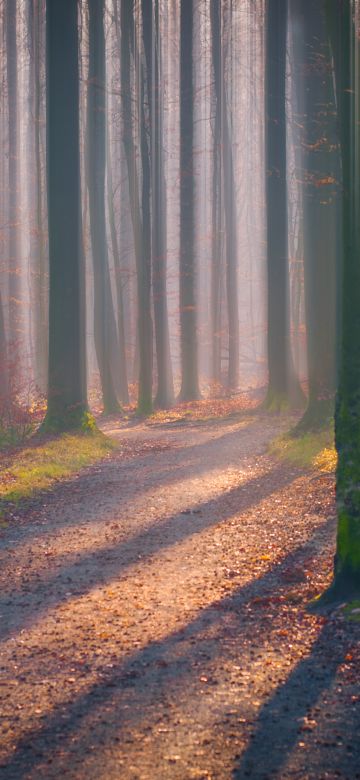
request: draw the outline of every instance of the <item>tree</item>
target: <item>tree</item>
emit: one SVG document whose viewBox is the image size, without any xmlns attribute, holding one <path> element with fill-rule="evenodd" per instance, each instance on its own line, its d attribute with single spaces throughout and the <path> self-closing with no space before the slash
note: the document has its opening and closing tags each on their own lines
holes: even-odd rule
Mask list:
<svg viewBox="0 0 360 780">
<path fill-rule="evenodd" d="M 298 89 L 301 93 L 300 101 L 303 105 L 303 113 L 298 120 L 298 141 L 301 147 L 302 167 L 299 176 L 303 183 L 305 301 L 306 317 L 308 378 L 309 393 L 307 410 L 294 431 L 299 433 L 328 425 L 333 415 L 336 378 L 336 261 L 339 256 L 340 217 L 339 202 L 340 157 L 336 121 L 336 110 L 331 59 L 324 3 L 305 3 L 297 1 L 294 5 L 297 32 L 301 43 L 297 45 L 300 56 L 297 71 Z"/>
<path fill-rule="evenodd" d="M 44 0 L 28 0 L 27 12 L 29 57 L 30 57 L 28 94 L 29 104 L 29 145 L 31 173 L 28 177 L 29 201 L 32 205 L 32 224 L 30 254 L 30 271 L 32 283 L 32 312 L 31 323 L 32 347 L 34 355 L 34 373 L 37 386 L 45 391 L 48 369 L 47 365 L 48 353 L 48 269 L 45 230 L 46 215 L 44 205 L 44 168 L 42 147 L 43 143 L 43 62 L 44 12 Z"/>
<path fill-rule="evenodd" d="M 358 67 L 360 48 L 359 36 L 353 15 L 353 3 L 349 0 L 339 0 L 335 2 L 327 0 L 326 7 L 335 69 L 336 87 L 343 175 L 343 245 L 341 327 L 339 381 L 336 403 L 335 424 L 335 437 L 338 460 L 336 488 L 338 519 L 337 543 L 333 584 L 320 600 L 321 604 L 360 596 L 360 368 L 360 186 L 358 162 L 360 147 L 360 109 L 358 99 L 360 85 Z"/>
<path fill-rule="evenodd" d="M 221 87 L 216 99 L 220 104 L 221 130 L 221 142 L 223 177 L 223 195 L 226 247 L 225 251 L 226 267 L 226 282 L 228 325 L 228 389 L 233 390 L 237 389 L 239 380 L 239 321 L 237 235 L 236 212 L 236 193 L 231 131 L 229 116 L 229 110 L 225 80 L 225 52 L 221 34 L 221 19 L 220 14 L 221 4 L 217 4 L 217 13 L 213 14 L 213 18 L 217 17 L 220 30 L 220 79 L 215 79 L 215 88 L 220 82 Z M 229 23 L 231 25 L 231 15 Z"/>
<path fill-rule="evenodd" d="M 133 229 L 137 279 L 137 307 L 139 362 L 139 376 L 138 409 L 141 413 L 148 414 L 152 409 L 152 378 L 153 332 L 151 312 L 151 250 L 149 229 L 150 219 L 150 211 L 149 206 L 150 190 L 147 143 L 143 100 L 144 94 L 143 73 L 141 79 L 142 83 L 140 100 L 142 113 L 141 118 L 140 138 L 143 181 L 142 186 L 142 199 L 139 193 L 136 151 L 134 142 L 133 123 L 133 111 L 131 91 L 131 50 L 134 39 L 134 0 L 121 0 L 121 45 L 117 17 L 116 0 L 114 0 L 114 16 L 117 24 L 121 69 L 121 91 L 123 114 L 123 140 L 128 176 L 130 209 Z"/>
<path fill-rule="evenodd" d="M 267 8 L 266 31 L 266 197 L 267 222 L 268 338 L 268 368 L 269 374 L 267 394 L 264 404 L 266 408 L 277 411 L 302 402 L 302 392 L 294 372 L 290 342 L 289 296 L 288 243 L 287 170 L 286 96 L 286 50 L 287 28 L 287 0 L 269 0 Z"/>
<path fill-rule="evenodd" d="M 212 205 L 212 249 L 211 272 L 211 323 L 212 345 L 212 360 L 211 364 L 212 380 L 217 384 L 221 384 L 221 321 L 222 299 L 221 291 L 222 273 L 222 238 L 221 234 L 222 222 L 222 188 L 221 143 L 221 37 L 220 8 L 217 0 L 211 0 L 210 7 L 211 31 L 211 45 L 214 86 L 214 93 L 213 148 Z"/>
<path fill-rule="evenodd" d="M 125 321 L 124 302 L 122 272 L 120 254 L 114 207 L 114 199 L 112 169 L 110 154 L 109 132 L 107 132 L 107 156 L 108 160 L 107 169 L 107 192 L 109 224 L 113 262 L 114 262 L 116 291 L 117 309 L 118 335 L 118 343 L 120 366 L 120 370 L 118 378 L 120 399 L 123 404 L 129 404 L 126 356 L 125 329 Z"/>
<path fill-rule="evenodd" d="M 143 34 L 147 76 L 147 90 L 149 106 L 151 162 L 152 250 L 152 280 L 157 372 L 157 391 L 154 405 L 160 408 L 167 408 L 174 403 L 174 394 L 170 350 L 166 274 L 167 270 L 166 255 L 166 190 L 163 153 L 163 132 L 162 109 L 160 81 L 161 77 L 161 68 L 159 18 L 159 0 L 154 0 L 153 5 L 146 0 L 142 0 Z"/>
<path fill-rule="evenodd" d="M 186 401 L 198 399 L 200 395 L 198 372 L 196 281 L 196 265 L 194 243 L 194 182 L 193 121 L 194 99 L 193 72 L 193 0 L 181 0 L 180 41 L 180 318 L 181 362 L 182 380 L 179 400 Z"/>
<path fill-rule="evenodd" d="M 104 409 L 108 413 L 117 413 L 120 409 L 116 394 L 113 373 L 114 368 L 120 370 L 118 343 L 110 280 L 106 229 L 105 202 L 106 119 L 105 63 L 104 4 L 104 0 L 88 0 L 89 18 L 89 64 L 87 98 L 87 175 L 89 198 L 90 229 L 94 277 L 94 330 L 96 354 L 100 372 Z"/>
<path fill-rule="evenodd" d="M 49 260 L 50 278 L 48 408 L 44 424 L 46 430 L 59 431 L 83 426 L 87 405 L 86 401 L 84 304 L 82 292 L 83 286 L 82 272 L 79 139 L 79 104 L 78 7 L 77 0 L 47 0 L 46 7 L 47 42 L 47 171 L 48 193 Z"/>
<path fill-rule="evenodd" d="M 9 334 L 14 360 L 14 371 L 18 375 L 19 367 L 19 351 L 20 329 L 19 324 L 21 308 L 21 277 L 19 272 L 18 221 L 19 217 L 18 198 L 18 103 L 17 99 L 18 89 L 17 25 L 18 12 L 16 0 L 6 0 L 6 65 L 8 101 L 8 241 L 9 261 L 8 265 L 9 271 Z"/>
</svg>

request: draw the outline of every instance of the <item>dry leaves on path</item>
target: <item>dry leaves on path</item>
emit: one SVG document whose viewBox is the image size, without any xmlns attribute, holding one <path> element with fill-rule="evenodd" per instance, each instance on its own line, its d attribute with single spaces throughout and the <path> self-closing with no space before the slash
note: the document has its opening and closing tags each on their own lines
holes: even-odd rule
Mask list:
<svg viewBox="0 0 360 780">
<path fill-rule="evenodd" d="M 207 778 L 354 778 L 360 764 L 356 732 L 359 714 L 359 624 L 346 622 L 340 613 L 327 620 L 307 614 L 306 601 L 325 586 L 331 572 L 335 524 L 332 476 L 303 472 L 272 460 L 266 453 L 267 444 L 279 430 L 273 419 L 246 415 L 240 419 L 161 430 L 112 420 L 106 432 L 119 437 L 121 449 L 105 462 L 82 473 L 67 486 L 59 486 L 28 519 L 11 528 L 2 536 L 1 657 L 1 750 L 0 777 L 8 780 L 66 778 L 85 780 Z"/>
</svg>

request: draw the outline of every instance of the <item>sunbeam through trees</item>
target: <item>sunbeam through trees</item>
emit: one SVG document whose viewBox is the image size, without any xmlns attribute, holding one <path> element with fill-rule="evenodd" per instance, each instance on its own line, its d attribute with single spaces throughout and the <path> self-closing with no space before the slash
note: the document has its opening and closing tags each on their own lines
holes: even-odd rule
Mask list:
<svg viewBox="0 0 360 780">
<path fill-rule="evenodd" d="M 197 780 L 326 780 L 360 778 L 360 709 L 360 0 L 0 0 L 0 777 L 6 780 Z"/>
</svg>

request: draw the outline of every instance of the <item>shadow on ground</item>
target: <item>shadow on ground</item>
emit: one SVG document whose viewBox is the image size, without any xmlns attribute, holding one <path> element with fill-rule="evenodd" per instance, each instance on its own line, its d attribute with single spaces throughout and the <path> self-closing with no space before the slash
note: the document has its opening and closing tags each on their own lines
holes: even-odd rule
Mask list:
<svg viewBox="0 0 360 780">
<path fill-rule="evenodd" d="M 95 777 L 97 762 L 99 777 L 104 777 L 104 751 L 133 733 L 133 741 L 141 739 L 141 729 L 151 734 L 160 711 L 172 696 L 185 697 L 192 703 L 195 718 L 200 693 L 199 664 L 204 671 L 215 662 L 223 664 L 228 655 L 234 661 L 234 648 L 239 662 L 245 667 L 248 648 L 261 653 L 264 640 L 272 642 L 275 650 L 280 654 L 289 640 L 279 639 L 273 607 L 248 610 L 249 605 L 281 593 L 281 574 L 291 565 L 298 565 L 316 551 L 327 528 L 323 527 L 305 544 L 260 578 L 239 589 L 229 597 L 212 604 L 184 628 L 160 641 L 151 643 L 103 674 L 102 678 L 74 700 L 57 707 L 41 726 L 27 733 L 18 745 L 13 757 L 0 770 L 0 776 L 7 780 L 69 776 L 79 762 L 85 762 L 79 777 L 87 776 L 85 767 L 90 760 L 89 777 Z M 321 713 L 326 724 L 321 726 L 317 743 L 313 737 L 311 763 L 320 768 L 322 773 L 305 775 L 312 778 L 327 777 L 324 770 L 339 768 L 340 777 L 355 778 L 360 754 L 359 745 L 351 739 L 358 720 L 349 701 L 341 702 L 332 692 L 335 678 L 350 646 L 359 636 L 359 626 L 344 626 L 338 631 L 331 622 L 325 625 L 308 655 L 298 663 L 283 684 L 278 685 L 260 712 L 252 736 L 246 723 L 236 726 L 239 732 L 240 755 L 233 776 L 237 780 L 244 778 L 288 777 L 282 771 L 295 748 L 301 751 L 301 725 L 299 721 L 325 694 L 327 709 Z M 347 726 L 346 739 L 329 746 L 329 734 L 339 721 Z M 299 773 L 288 776 L 303 778 L 309 756 L 304 752 L 296 759 Z M 239 697 L 238 715 L 247 715 L 247 702 Z M 139 742 L 139 767 L 142 747 Z M 181 777 L 174 772 L 166 777 Z"/>
<path fill-rule="evenodd" d="M 274 468 L 263 476 L 259 476 L 207 502 L 196 505 L 196 514 L 192 514 L 191 509 L 163 519 L 146 529 L 134 534 L 125 541 L 117 544 L 112 542 L 107 546 L 82 554 L 76 553 L 76 559 L 69 564 L 62 563 L 59 571 L 49 577 L 43 577 L 40 581 L 35 577 L 33 583 L 27 582 L 26 591 L 0 597 L 0 609 L 3 616 L 0 638 L 2 640 L 14 635 L 25 627 L 29 628 L 33 621 L 42 617 L 49 608 L 54 608 L 75 596 L 81 596 L 94 587 L 107 584 L 125 572 L 127 568 L 138 562 L 140 550 L 143 563 L 157 553 L 182 542 L 189 537 L 194 538 L 208 528 L 225 522 L 235 514 L 244 512 L 279 490 L 291 484 L 295 477 L 293 472 L 281 466 Z M 68 593 L 71 585 L 71 597 Z"/>
</svg>

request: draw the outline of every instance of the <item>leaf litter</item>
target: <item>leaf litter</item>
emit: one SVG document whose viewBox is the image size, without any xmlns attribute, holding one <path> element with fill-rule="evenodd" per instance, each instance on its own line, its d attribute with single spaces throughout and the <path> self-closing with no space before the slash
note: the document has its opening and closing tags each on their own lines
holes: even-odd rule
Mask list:
<svg viewBox="0 0 360 780">
<path fill-rule="evenodd" d="M 320 475 L 278 462 L 266 453 L 269 441 L 290 423 L 265 416 L 229 416 L 227 410 L 222 420 L 192 421 L 177 427 L 162 420 L 160 437 L 158 425 L 113 419 L 105 432 L 119 439 L 120 447 L 105 461 L 87 469 L 42 500 L 28 505 L 2 533 L 1 657 L 0 666 L 1 718 L 0 778 L 136 779 L 246 778 L 357 778 L 360 759 L 357 731 L 359 715 L 359 625 L 340 610 L 330 616 L 313 616 L 306 611 L 307 602 L 325 587 L 331 575 L 335 527 L 333 474 Z"/>
</svg>

